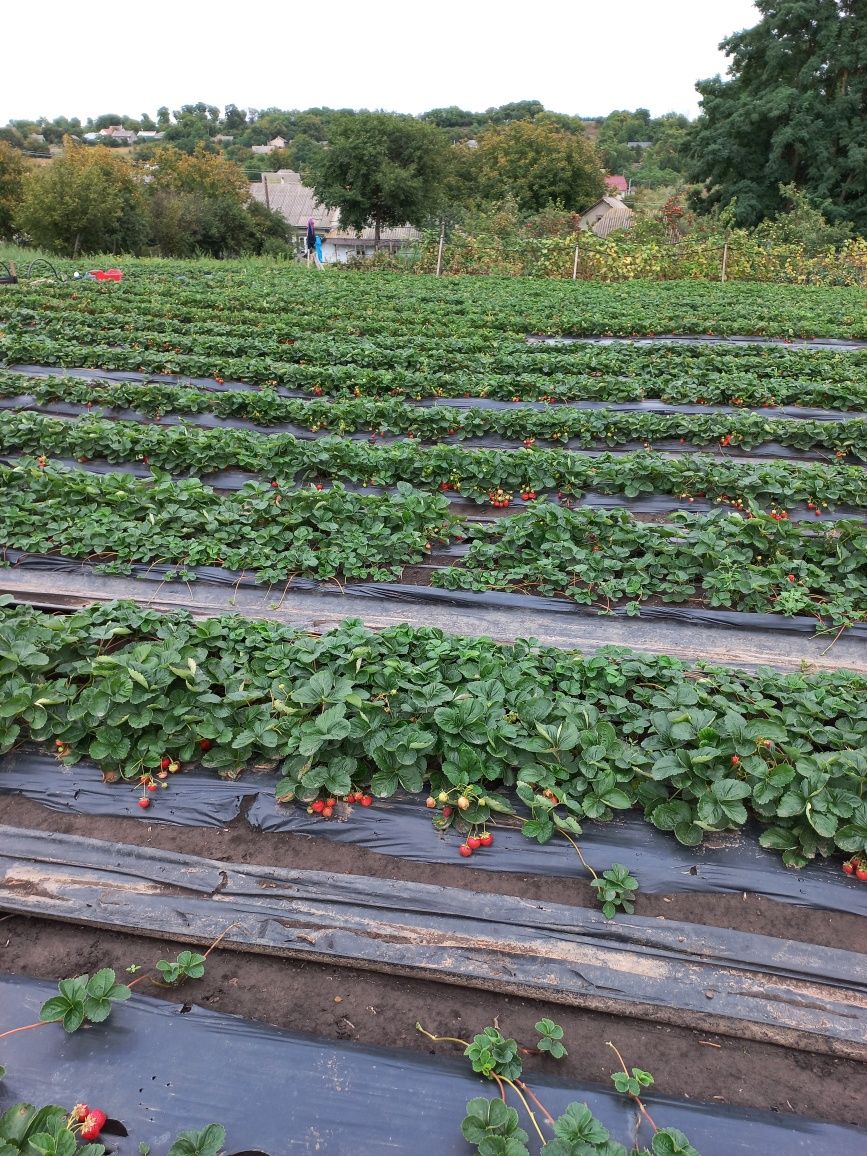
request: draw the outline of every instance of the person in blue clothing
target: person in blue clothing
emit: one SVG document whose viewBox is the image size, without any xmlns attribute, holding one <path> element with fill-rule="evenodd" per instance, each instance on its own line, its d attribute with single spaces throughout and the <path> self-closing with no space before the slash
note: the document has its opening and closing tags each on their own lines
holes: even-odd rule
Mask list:
<svg viewBox="0 0 867 1156">
<path fill-rule="evenodd" d="M 316 264 L 317 268 L 322 268 L 322 247 L 321 238 L 318 237 L 315 230 L 315 222 L 313 218 L 309 218 L 307 225 L 307 236 L 306 240 L 307 258 L 308 265 L 312 262 Z"/>
</svg>

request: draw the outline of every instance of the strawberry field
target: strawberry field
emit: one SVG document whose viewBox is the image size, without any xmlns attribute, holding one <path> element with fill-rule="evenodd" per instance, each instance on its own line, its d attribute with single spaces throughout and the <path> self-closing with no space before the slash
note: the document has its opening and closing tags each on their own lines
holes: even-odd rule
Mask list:
<svg viewBox="0 0 867 1156">
<path fill-rule="evenodd" d="M 420 1125 L 438 1152 L 502 1156 L 854 1151 L 867 1143 L 859 1086 L 867 1056 L 867 481 L 867 295 L 861 289 L 677 282 L 628 285 L 362 275 L 250 264 L 131 261 L 118 285 L 54 277 L 3 288 L 0 302 L 0 905 L 6 942 L 0 1006 L 0 1156 L 332 1152 L 411 1152 Z M 222 1040 L 249 1115 L 200 1065 L 208 1033 Z M 274 1068 L 295 1088 L 265 1094 L 252 1075 Z"/>
</svg>

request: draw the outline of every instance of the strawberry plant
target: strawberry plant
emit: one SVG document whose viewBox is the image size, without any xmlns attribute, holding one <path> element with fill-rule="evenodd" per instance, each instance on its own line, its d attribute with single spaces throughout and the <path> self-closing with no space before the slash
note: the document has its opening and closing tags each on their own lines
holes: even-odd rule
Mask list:
<svg viewBox="0 0 867 1156">
<path fill-rule="evenodd" d="M 0 491 L 10 498 L 0 519 L 0 536 L 5 545 L 33 552 L 53 552 L 99 560 L 117 574 L 131 563 L 167 563 L 178 567 L 178 576 L 195 577 L 187 567 L 210 565 L 249 571 L 265 582 L 279 582 L 298 574 L 320 579 L 336 577 L 382 580 L 397 579 L 405 565 L 422 560 L 434 541 L 448 541 L 455 523 L 443 498 L 400 486 L 392 496 L 375 497 L 352 493 L 337 485 L 324 493 L 311 489 L 275 495 L 271 487 L 250 482 L 234 494 L 221 495 L 197 481 L 173 482 L 163 474 L 144 481 L 125 474 L 91 475 L 58 467 L 0 467 Z"/>
<path fill-rule="evenodd" d="M 402 790 L 445 799 L 437 821 L 465 821 L 461 836 L 475 836 L 501 822 L 521 822 L 525 834 L 544 843 L 558 833 L 574 841 L 585 821 L 607 821 L 619 810 L 639 808 L 650 822 L 686 846 L 697 846 L 708 831 L 737 830 L 749 820 L 759 823 L 763 845 L 779 850 L 791 867 L 842 851 L 847 858 L 867 852 L 867 811 L 863 800 L 867 766 L 867 693 L 863 677 L 845 670 L 796 674 L 683 666 L 674 659 L 611 649 L 587 657 L 522 641 L 507 645 L 401 625 L 377 633 L 352 620 L 318 638 L 272 623 L 219 616 L 198 622 L 186 614 L 165 614 L 117 602 L 58 617 L 27 607 L 0 607 L 0 754 L 22 742 L 59 743 L 57 758 L 65 766 L 93 757 L 108 778 L 138 786 L 142 775 L 159 776 L 168 751 L 179 766 L 201 764 L 227 776 L 261 763 L 282 768 L 278 797 L 308 805 L 318 798 L 388 797 Z M 528 808 L 528 819 L 512 817 L 513 794 Z"/>
<path fill-rule="evenodd" d="M 634 894 L 638 886 L 637 881 L 623 865 L 615 863 L 601 875 L 592 879 L 591 886 L 596 890 L 597 898 L 607 919 L 613 919 L 618 909 L 629 915 L 634 912 Z"/>
<path fill-rule="evenodd" d="M 537 1045 L 539 1051 L 548 1054 L 555 1059 L 559 1059 L 568 1054 L 566 1049 L 562 1042 L 564 1035 L 564 1031 L 562 1027 L 550 1019 L 544 1018 L 535 1024 L 535 1029 L 539 1034 L 540 1038 Z"/>
<path fill-rule="evenodd" d="M 867 527 L 855 520 L 811 526 L 757 513 L 674 514 L 666 523 L 642 522 L 623 510 L 567 509 L 539 503 L 523 513 L 490 525 L 469 528 L 470 551 L 460 564 L 434 572 L 431 583 L 451 589 L 510 590 L 564 598 L 605 611 L 619 605 L 636 614 L 645 600 L 655 598 L 672 603 L 701 601 L 710 606 L 753 612 L 811 614 L 838 627 L 867 617 Z"/>
<path fill-rule="evenodd" d="M 104 968 L 92 975 L 84 975 L 60 981 L 57 995 L 44 1002 L 40 1010 L 40 1021 L 44 1023 L 60 1022 L 67 1033 L 76 1032 L 85 1022 L 99 1023 L 108 1018 L 113 1004 L 130 998 L 131 992 L 128 986 L 117 983 L 115 973 L 111 968 Z"/>
<path fill-rule="evenodd" d="M 445 1042 L 462 1045 L 474 1072 L 497 1083 L 500 1095 L 496 1100 L 478 1096 L 468 1102 L 461 1126 L 462 1134 L 480 1156 L 531 1156 L 530 1135 L 520 1125 L 519 1112 L 507 1103 L 507 1093 L 512 1093 L 523 1109 L 539 1144 L 534 1150 L 547 1156 L 700 1156 L 684 1134 L 675 1128 L 658 1128 L 641 1098 L 641 1091 L 653 1084 L 653 1076 L 639 1068 L 627 1069 L 621 1055 L 613 1044 L 609 1044 L 618 1056 L 623 1070 L 611 1075 L 616 1090 L 630 1097 L 653 1133 L 650 1148 L 626 1148 L 616 1141 L 585 1104 L 571 1103 L 556 1120 L 521 1077 L 523 1064 L 517 1054 L 521 1050 L 515 1040 L 504 1038 L 498 1028 L 488 1027 L 470 1042 L 455 1037 L 436 1036 L 417 1024 L 416 1029 L 433 1042 Z M 545 1019 L 536 1024 L 536 1030 L 543 1034 L 538 1051 L 547 1051 L 557 1059 L 567 1053 L 562 1044 L 563 1030 L 552 1021 Z"/>
<path fill-rule="evenodd" d="M 378 401 L 365 399 L 322 402 L 281 396 L 273 390 L 209 392 L 156 384 L 148 385 L 0 374 L 0 396 L 13 398 L 25 395 L 45 405 L 57 400 L 85 405 L 95 417 L 114 407 L 160 418 L 166 414 L 209 414 L 223 418 L 240 418 L 265 426 L 287 422 L 315 433 L 326 431 L 341 434 L 363 431 L 377 435 L 406 435 L 410 430 L 423 441 L 496 437 L 533 447 L 539 440 L 570 447 L 618 446 L 678 439 L 693 446 L 721 446 L 749 450 L 771 441 L 801 450 L 822 450 L 867 458 L 867 433 L 863 420 L 818 421 L 768 418 L 759 413 L 720 414 L 625 412 L 601 408 L 588 409 L 554 408 L 544 411 L 521 406 L 513 409 L 456 408 L 441 406 L 419 409 L 400 400 Z M 533 490 L 525 490 L 526 500 L 532 500 Z"/>
<path fill-rule="evenodd" d="M 0 1156 L 105 1156 L 107 1149 L 102 1143 L 89 1143 L 99 1136 L 107 1121 L 106 1112 L 80 1103 L 70 1111 L 56 1105 L 48 1105 L 38 1108 L 26 1103 L 17 1103 L 0 1116 Z M 221 1156 L 226 1135 L 224 1127 L 211 1123 L 205 1129 L 182 1131 L 169 1149 L 167 1156 Z M 142 1143 L 137 1147 L 142 1156 L 149 1156 L 151 1145 Z"/>
</svg>

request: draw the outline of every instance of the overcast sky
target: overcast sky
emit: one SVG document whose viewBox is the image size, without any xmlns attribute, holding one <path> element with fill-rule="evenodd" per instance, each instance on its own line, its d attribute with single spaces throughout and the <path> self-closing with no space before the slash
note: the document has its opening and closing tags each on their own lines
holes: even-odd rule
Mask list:
<svg viewBox="0 0 867 1156">
<path fill-rule="evenodd" d="M 551 110 L 584 116 L 604 115 L 616 108 L 648 107 L 654 116 L 671 110 L 694 116 L 698 110 L 694 81 L 726 71 L 726 59 L 716 48 L 722 37 L 758 22 L 753 0 L 548 0 L 519 4 L 473 0 L 442 0 L 424 5 L 410 0 L 333 1 L 303 6 L 284 0 L 258 0 L 254 3 L 155 0 L 139 5 L 109 0 L 0 0 L 0 26 L 5 49 L 0 67 L 0 119 L 98 115 L 109 111 L 134 116 L 201 100 L 222 107 L 229 101 L 243 108 L 367 107 L 414 113 L 452 104 L 475 111 L 515 100 L 537 99 Z"/>
</svg>

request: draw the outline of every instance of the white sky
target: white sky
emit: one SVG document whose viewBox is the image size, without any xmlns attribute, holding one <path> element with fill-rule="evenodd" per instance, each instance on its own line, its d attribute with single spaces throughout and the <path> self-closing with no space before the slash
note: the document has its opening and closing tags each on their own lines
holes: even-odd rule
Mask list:
<svg viewBox="0 0 867 1156">
<path fill-rule="evenodd" d="M 13 118 L 94 116 L 109 112 L 134 116 L 201 100 L 221 108 L 229 101 L 243 108 L 367 107 L 414 113 L 453 104 L 474 111 L 511 101 L 536 98 L 550 110 L 585 116 L 604 115 L 615 108 L 648 107 L 654 116 L 671 110 L 694 116 L 698 109 L 694 81 L 726 71 L 726 59 L 716 48 L 722 37 L 759 21 L 752 0 L 542 0 L 520 4 L 489 0 L 444 0 L 422 5 L 416 0 L 338 0 L 301 6 L 289 0 L 259 0 L 245 5 L 234 0 L 153 0 L 143 5 L 114 0 L 0 0 L 0 125 Z"/>
</svg>

